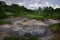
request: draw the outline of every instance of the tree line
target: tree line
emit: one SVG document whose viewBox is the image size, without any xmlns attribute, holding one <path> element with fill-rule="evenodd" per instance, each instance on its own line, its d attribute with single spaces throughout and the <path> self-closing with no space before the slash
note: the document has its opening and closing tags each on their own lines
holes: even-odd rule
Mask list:
<svg viewBox="0 0 60 40">
<path fill-rule="evenodd" d="M 0 1 L 0 19 L 4 18 L 15 17 L 25 17 L 32 18 L 36 19 L 45 18 L 58 19 L 60 18 L 60 8 L 53 9 L 52 7 L 44 7 L 43 9 L 39 7 L 39 9 L 37 10 L 32 10 L 28 9 L 23 6 L 20 6 L 16 4 L 8 5 L 4 2 L 2 1 Z"/>
</svg>

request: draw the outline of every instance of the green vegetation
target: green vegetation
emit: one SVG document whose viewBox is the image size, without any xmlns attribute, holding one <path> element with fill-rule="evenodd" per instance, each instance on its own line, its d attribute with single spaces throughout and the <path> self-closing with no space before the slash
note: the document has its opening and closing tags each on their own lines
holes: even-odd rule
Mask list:
<svg viewBox="0 0 60 40">
<path fill-rule="evenodd" d="M 54 9 L 51 7 L 46 7 L 43 9 L 39 8 L 38 10 L 32 10 L 28 9 L 23 6 L 20 6 L 16 4 L 8 5 L 4 4 L 6 3 L 2 1 L 0 1 L 0 19 L 4 18 L 13 17 L 27 17 L 33 19 L 41 19 L 48 18 L 55 19 L 59 19 L 60 17 L 60 8 Z"/>
<path fill-rule="evenodd" d="M 39 38 L 31 36 L 32 37 L 6 37 L 2 39 L 4 40 L 39 40 Z"/>
<path fill-rule="evenodd" d="M 55 23 L 57 24 L 53 24 L 49 26 L 53 32 L 58 32 L 56 33 L 60 32 L 60 23 Z"/>
<path fill-rule="evenodd" d="M 0 25 L 5 24 L 13 24 L 9 21 L 0 20 Z"/>
<path fill-rule="evenodd" d="M 56 23 L 49 26 L 50 27 L 52 32 L 55 37 L 49 40 L 60 40 L 60 23 Z"/>
<path fill-rule="evenodd" d="M 60 38 L 51 38 L 53 39 L 49 39 L 52 40 L 60 40 Z"/>
<path fill-rule="evenodd" d="M 53 9 L 52 7 L 46 7 L 42 9 L 42 8 L 37 9 L 39 10 L 32 10 L 28 9 L 23 6 L 20 6 L 16 4 L 8 5 L 6 5 L 6 3 L 2 1 L 0 1 L 0 19 L 2 19 L 12 17 L 26 17 L 32 19 L 36 19 L 41 20 L 45 18 L 54 19 L 60 19 L 60 8 Z M 38 40 L 38 38 L 32 37 L 25 39 L 27 38 L 17 37 L 19 38 L 11 37 L 6 37 L 2 40 Z M 60 23 L 56 24 L 53 24 L 49 26 L 53 32 L 58 32 L 56 33 L 60 32 Z M 10 21 L 0 20 L 0 25 L 5 24 L 11 24 L 11 22 Z M 51 39 L 54 40 L 56 39 Z M 59 40 L 58 38 L 57 40 Z"/>
</svg>

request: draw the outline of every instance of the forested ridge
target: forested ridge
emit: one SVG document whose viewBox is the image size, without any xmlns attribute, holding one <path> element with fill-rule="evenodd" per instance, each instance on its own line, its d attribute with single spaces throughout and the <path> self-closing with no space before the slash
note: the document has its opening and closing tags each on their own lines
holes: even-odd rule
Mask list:
<svg viewBox="0 0 60 40">
<path fill-rule="evenodd" d="M 43 8 L 43 9 L 39 7 L 39 9 L 38 10 L 34 10 L 28 9 L 23 6 L 20 6 L 16 4 L 8 5 L 4 2 L 2 1 L 0 1 L 0 19 L 4 18 L 13 17 L 26 17 L 36 19 L 41 19 L 46 18 L 55 19 L 59 19 L 60 17 L 60 8 L 53 9 L 52 7 L 47 7 Z"/>
</svg>

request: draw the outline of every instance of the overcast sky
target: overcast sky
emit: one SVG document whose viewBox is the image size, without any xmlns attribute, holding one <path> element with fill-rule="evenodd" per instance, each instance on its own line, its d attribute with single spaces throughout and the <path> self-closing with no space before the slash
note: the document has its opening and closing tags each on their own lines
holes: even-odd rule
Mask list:
<svg viewBox="0 0 60 40">
<path fill-rule="evenodd" d="M 11 3 L 19 4 L 20 6 L 24 6 L 29 9 L 38 9 L 40 6 L 42 8 L 48 6 L 49 7 L 50 6 L 54 8 L 60 8 L 60 0 L 2 0 L 4 1 L 9 5 L 13 4 Z"/>
</svg>

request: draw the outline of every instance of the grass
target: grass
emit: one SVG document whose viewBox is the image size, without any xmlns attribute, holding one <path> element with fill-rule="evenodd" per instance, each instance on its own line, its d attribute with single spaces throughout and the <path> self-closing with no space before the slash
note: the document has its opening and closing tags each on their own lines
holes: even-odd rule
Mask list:
<svg viewBox="0 0 60 40">
<path fill-rule="evenodd" d="M 51 38 L 53 39 L 49 39 L 52 40 L 60 40 L 60 38 Z"/>
<path fill-rule="evenodd" d="M 3 40 L 39 40 L 39 38 L 33 36 L 29 37 L 15 37 L 12 36 L 8 37 L 4 37 Z"/>
<path fill-rule="evenodd" d="M 40 19 L 38 20 L 43 19 L 43 16 L 35 15 L 34 15 L 28 14 L 24 16 L 30 19 Z"/>
<path fill-rule="evenodd" d="M 60 23 L 56 23 L 54 24 L 53 24 L 49 26 L 51 29 L 52 33 L 55 37 L 49 40 L 60 40 Z"/>
<path fill-rule="evenodd" d="M 0 20 L 0 25 L 5 24 L 12 24 L 10 21 Z"/>
<path fill-rule="evenodd" d="M 60 31 L 60 23 L 56 23 L 54 24 L 53 24 L 49 26 L 53 32 L 56 32 Z"/>
</svg>

